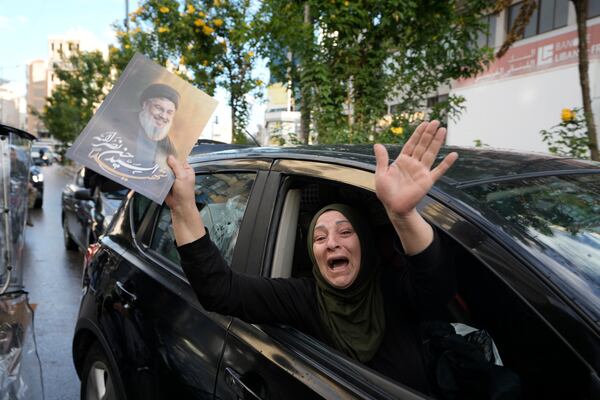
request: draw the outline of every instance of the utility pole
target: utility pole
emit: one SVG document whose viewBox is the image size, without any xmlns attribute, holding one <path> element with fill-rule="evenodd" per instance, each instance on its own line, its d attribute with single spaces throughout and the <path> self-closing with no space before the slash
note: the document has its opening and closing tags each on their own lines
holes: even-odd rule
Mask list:
<svg viewBox="0 0 600 400">
<path fill-rule="evenodd" d="M 129 32 L 129 22 L 128 24 L 129 16 L 129 0 L 125 0 L 125 16 L 124 23 L 125 31 L 128 32 Z"/>
</svg>

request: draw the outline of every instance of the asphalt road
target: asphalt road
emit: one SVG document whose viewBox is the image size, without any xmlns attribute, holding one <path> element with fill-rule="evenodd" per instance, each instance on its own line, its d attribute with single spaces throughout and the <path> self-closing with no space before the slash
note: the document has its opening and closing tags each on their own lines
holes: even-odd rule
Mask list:
<svg viewBox="0 0 600 400">
<path fill-rule="evenodd" d="M 78 311 L 81 289 L 81 272 L 84 254 L 65 250 L 61 225 L 61 192 L 66 183 L 72 179 L 73 169 L 54 165 L 42 168 L 45 180 L 44 204 L 42 209 L 31 210 L 34 227 L 26 227 L 23 259 L 25 288 L 29 293 L 31 304 L 37 304 L 34 320 L 38 351 L 42 365 L 45 400 L 78 400 L 80 384 L 74 368 L 71 355 L 71 344 L 76 316 Z"/>
</svg>

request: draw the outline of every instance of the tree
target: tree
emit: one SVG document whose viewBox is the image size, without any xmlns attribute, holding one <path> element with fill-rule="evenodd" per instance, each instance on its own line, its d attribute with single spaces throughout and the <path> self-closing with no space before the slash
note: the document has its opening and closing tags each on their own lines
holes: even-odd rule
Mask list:
<svg viewBox="0 0 600 400">
<path fill-rule="evenodd" d="M 101 52 L 80 52 L 69 57 L 63 66 L 55 65 L 55 74 L 60 81 L 47 101 L 43 110 L 32 110 L 43 122 L 53 137 L 65 144 L 73 141 L 84 128 L 108 92 L 108 88 L 112 85 L 111 70 L 111 64 L 110 60 L 105 60 Z"/>
<path fill-rule="evenodd" d="M 575 7 L 578 33 L 578 48 L 580 85 L 582 90 L 582 97 L 583 109 L 587 131 L 588 144 L 592 160 L 600 161 L 600 156 L 598 144 L 597 133 L 594 117 L 591 105 L 591 100 L 589 78 L 589 66 L 587 36 L 587 0 L 571 0 Z M 537 6 L 536 0 L 525 0 L 505 41 L 497 53 L 495 57 L 500 58 L 506 53 L 513 43 L 522 37 L 525 29 L 529 22 Z M 508 8 L 512 2 L 508 0 L 498 0 L 495 7 L 496 12 Z"/>
<path fill-rule="evenodd" d="M 269 66 L 273 75 L 284 82 L 290 81 L 295 97 L 299 97 L 304 120 L 309 115 L 321 142 L 365 142 L 375 140 L 397 140 L 388 130 L 382 129 L 378 123 L 387 111 L 386 101 L 393 95 L 397 96 L 400 105 L 391 126 L 397 128 L 407 126 L 415 112 L 425 109 L 426 98 L 440 86 L 459 78 L 471 76 L 482 70 L 493 54 L 490 49 L 474 46 L 478 34 L 483 28 L 480 18 L 489 5 L 487 1 L 428 1 L 390 0 L 382 1 L 368 0 L 357 2 L 335 0 L 326 2 L 314 0 L 299 1 L 265 0 L 258 15 L 260 20 L 261 52 L 271 60 Z M 451 97 L 446 105 L 446 110 L 459 110 L 461 98 Z"/>
<path fill-rule="evenodd" d="M 245 131 L 249 118 L 249 105 L 246 95 L 263 84 L 252 76 L 255 60 L 253 35 L 251 35 L 251 15 L 252 11 L 250 0 L 216 0 L 212 1 L 188 0 L 182 2 L 171 0 L 147 0 L 130 16 L 134 29 L 120 34 L 122 46 L 131 52 L 140 51 L 164 65 L 171 64 L 175 72 L 209 94 L 213 95 L 218 84 L 227 90 L 229 95 L 229 102 L 232 112 L 232 128 L 234 142 L 245 142 Z"/>
</svg>

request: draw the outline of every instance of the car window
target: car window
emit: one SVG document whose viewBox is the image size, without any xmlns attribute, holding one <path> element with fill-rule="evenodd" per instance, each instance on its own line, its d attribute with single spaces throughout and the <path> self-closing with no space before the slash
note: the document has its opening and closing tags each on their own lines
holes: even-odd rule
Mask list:
<svg viewBox="0 0 600 400">
<path fill-rule="evenodd" d="M 134 231 L 137 232 L 143 219 L 145 214 L 149 208 L 152 203 L 152 201 L 146 197 L 136 192 L 133 199 L 132 208 L 132 220 Z"/>
<path fill-rule="evenodd" d="M 493 210 L 493 215 L 487 216 L 517 239 L 529 247 L 527 243 L 536 242 L 548 258 L 556 260 L 561 267 L 554 272 L 568 284 L 576 286 L 576 292 L 587 294 L 589 308 L 600 316 L 597 297 L 600 293 L 600 175 L 565 175 L 513 180 L 506 182 L 489 183 L 466 188 L 465 192 L 478 203 L 479 208 Z"/>
<path fill-rule="evenodd" d="M 255 177 L 255 173 L 216 173 L 218 174 L 196 175 L 196 203 L 201 214 L 206 228 L 215 244 L 228 264 L 231 264 L 237 236 L 244 214 Z M 151 241 L 150 248 L 178 264 L 179 258 L 175 245 L 172 227 L 170 210 L 166 206 L 161 209 Z"/>
</svg>

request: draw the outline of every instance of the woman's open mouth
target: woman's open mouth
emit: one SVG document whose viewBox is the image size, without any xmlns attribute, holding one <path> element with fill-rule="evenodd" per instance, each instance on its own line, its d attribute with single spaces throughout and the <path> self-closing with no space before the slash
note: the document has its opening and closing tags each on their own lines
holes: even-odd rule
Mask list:
<svg viewBox="0 0 600 400">
<path fill-rule="evenodd" d="M 327 264 L 330 269 L 334 270 L 347 267 L 349 263 L 349 259 L 346 257 L 333 257 L 327 260 Z"/>
</svg>

